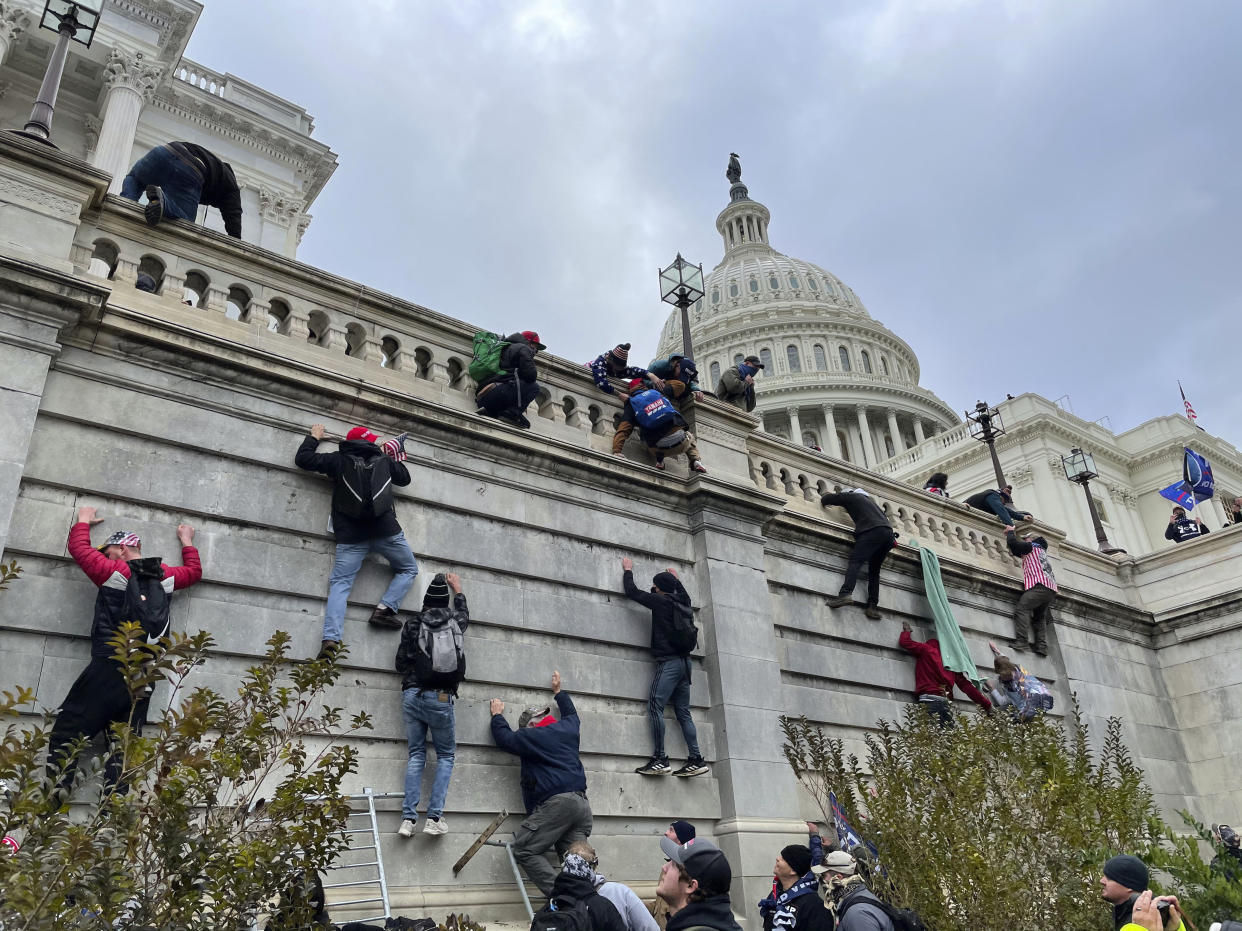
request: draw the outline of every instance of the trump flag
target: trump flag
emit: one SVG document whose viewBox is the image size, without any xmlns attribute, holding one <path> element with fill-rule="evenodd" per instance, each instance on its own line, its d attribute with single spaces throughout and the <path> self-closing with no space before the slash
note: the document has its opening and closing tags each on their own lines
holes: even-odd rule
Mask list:
<svg viewBox="0 0 1242 931">
<path fill-rule="evenodd" d="M 1215 486 L 1210 464 L 1201 456 L 1188 448 L 1184 448 L 1183 476 L 1182 480 L 1160 491 L 1160 495 L 1172 501 L 1188 510 L 1192 510 L 1196 502 L 1210 499 L 1215 494 Z"/>
</svg>

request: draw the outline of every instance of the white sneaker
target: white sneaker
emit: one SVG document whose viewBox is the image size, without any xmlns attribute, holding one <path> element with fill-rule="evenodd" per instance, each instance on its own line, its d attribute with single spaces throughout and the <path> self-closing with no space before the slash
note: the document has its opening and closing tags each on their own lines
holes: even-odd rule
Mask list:
<svg viewBox="0 0 1242 931">
<path fill-rule="evenodd" d="M 423 833 L 429 835 L 437 836 L 446 834 L 448 829 L 445 819 L 442 817 L 438 819 L 427 818 Z"/>
<path fill-rule="evenodd" d="M 409 838 L 416 832 L 416 822 L 406 819 L 402 823 L 397 833 L 400 837 Z"/>
</svg>

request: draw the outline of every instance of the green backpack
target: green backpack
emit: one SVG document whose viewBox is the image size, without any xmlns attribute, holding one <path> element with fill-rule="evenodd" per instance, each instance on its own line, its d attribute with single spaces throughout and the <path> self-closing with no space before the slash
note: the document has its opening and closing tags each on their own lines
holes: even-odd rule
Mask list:
<svg viewBox="0 0 1242 931">
<path fill-rule="evenodd" d="M 478 384 L 505 372 L 500 363 L 502 352 L 509 343 L 502 335 L 486 331 L 478 331 L 473 338 L 473 358 L 468 369 L 468 374 Z"/>
</svg>

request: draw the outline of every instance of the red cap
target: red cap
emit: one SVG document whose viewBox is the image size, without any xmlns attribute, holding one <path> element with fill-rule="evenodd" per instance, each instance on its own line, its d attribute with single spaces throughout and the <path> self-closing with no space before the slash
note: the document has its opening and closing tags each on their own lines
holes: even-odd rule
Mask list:
<svg viewBox="0 0 1242 931">
<path fill-rule="evenodd" d="M 357 426 L 350 429 L 346 435 L 346 440 L 352 441 L 355 440 L 362 440 L 366 442 L 375 443 L 378 439 L 378 435 L 361 426 Z"/>
<path fill-rule="evenodd" d="M 631 380 L 628 385 L 629 389 L 636 389 L 644 384 L 644 380 L 641 378 L 636 378 Z"/>
<path fill-rule="evenodd" d="M 535 331 L 521 331 L 521 335 L 530 343 L 540 350 L 546 349 L 545 345 L 540 342 L 539 334 Z"/>
</svg>

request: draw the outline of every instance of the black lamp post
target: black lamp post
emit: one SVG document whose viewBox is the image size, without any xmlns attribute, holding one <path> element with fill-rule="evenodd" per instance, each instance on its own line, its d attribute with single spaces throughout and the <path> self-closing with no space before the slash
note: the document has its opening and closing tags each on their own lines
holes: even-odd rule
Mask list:
<svg viewBox="0 0 1242 931">
<path fill-rule="evenodd" d="M 995 439 L 1005 433 L 999 410 L 988 406 L 986 402 L 978 401 L 974 410 L 965 412 L 971 436 L 987 444 L 994 469 L 998 489 L 1004 489 L 1007 484 L 995 448 Z"/>
<path fill-rule="evenodd" d="M 39 26 L 58 33 L 58 39 L 48 64 L 37 99 L 21 134 L 50 145 L 51 123 L 67 56 L 70 40 L 90 47 L 99 22 L 102 0 L 47 0 Z"/>
<path fill-rule="evenodd" d="M 683 340 L 683 352 L 686 357 L 693 358 L 693 352 L 688 313 L 688 308 L 696 301 L 704 296 L 703 270 L 701 265 L 691 265 L 678 253 L 674 262 L 660 272 L 661 300 L 677 306 L 681 312 L 681 324 Z"/>
<path fill-rule="evenodd" d="M 1067 479 L 1081 485 L 1086 496 L 1089 510 L 1097 540 L 1099 552 L 1107 555 L 1125 553 L 1124 549 L 1113 547 L 1108 540 L 1092 495 L 1089 489 L 1090 480 L 1098 477 L 1093 457 L 1079 448 L 1071 448 L 1070 455 L 1062 458 L 1063 466 Z"/>
</svg>

